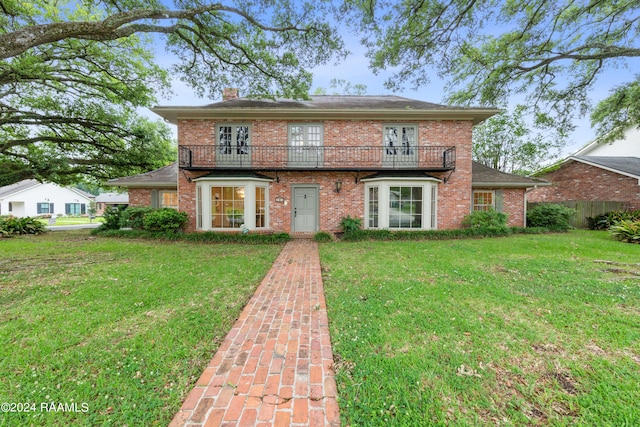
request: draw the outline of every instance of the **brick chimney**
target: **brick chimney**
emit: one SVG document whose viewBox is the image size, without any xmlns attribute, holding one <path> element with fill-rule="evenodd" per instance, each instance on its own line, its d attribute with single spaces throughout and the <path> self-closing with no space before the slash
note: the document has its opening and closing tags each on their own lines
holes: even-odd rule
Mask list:
<svg viewBox="0 0 640 427">
<path fill-rule="evenodd" d="M 238 89 L 236 88 L 224 88 L 223 90 L 223 94 L 222 96 L 224 101 L 227 101 L 239 98 L 238 93 Z"/>
</svg>

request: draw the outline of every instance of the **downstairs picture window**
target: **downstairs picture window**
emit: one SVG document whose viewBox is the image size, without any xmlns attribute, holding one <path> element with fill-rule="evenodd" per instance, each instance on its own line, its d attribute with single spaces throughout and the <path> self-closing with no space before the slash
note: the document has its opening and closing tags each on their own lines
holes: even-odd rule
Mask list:
<svg viewBox="0 0 640 427">
<path fill-rule="evenodd" d="M 378 228 L 385 229 L 437 229 L 437 188 L 439 180 L 427 177 L 425 178 L 381 178 L 365 179 L 365 227 L 374 229 Z"/>
<path fill-rule="evenodd" d="M 228 181 L 222 178 L 204 178 L 197 180 L 196 195 L 196 219 L 197 228 L 201 230 L 236 230 L 244 227 L 250 230 L 268 228 L 268 179 L 258 178 L 249 178 L 245 180 Z"/>
</svg>

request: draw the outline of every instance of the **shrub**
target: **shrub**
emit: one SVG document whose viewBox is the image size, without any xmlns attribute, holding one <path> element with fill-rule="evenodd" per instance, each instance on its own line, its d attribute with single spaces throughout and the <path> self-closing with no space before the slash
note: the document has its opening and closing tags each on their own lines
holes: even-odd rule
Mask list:
<svg viewBox="0 0 640 427">
<path fill-rule="evenodd" d="M 120 227 L 121 216 L 124 208 L 118 207 L 110 207 L 104 211 L 103 216 L 104 222 L 98 229 L 105 230 L 118 230 Z"/>
<path fill-rule="evenodd" d="M 164 208 L 145 213 L 142 219 L 144 229 L 148 231 L 170 232 L 174 233 L 184 227 L 188 219 L 187 213 L 178 211 L 170 208 Z"/>
<path fill-rule="evenodd" d="M 636 221 L 640 221 L 640 210 L 630 211 L 632 210 L 625 210 L 621 211 L 613 211 L 599 215 L 595 217 L 588 217 L 587 219 L 589 228 L 593 230 L 608 230 L 612 226 L 624 220 Z"/>
<path fill-rule="evenodd" d="M 575 215 L 576 210 L 557 204 L 544 203 L 536 206 L 534 208 L 527 212 L 527 226 L 536 227 L 545 227 L 551 230 L 567 230 L 572 227 L 569 222 L 571 218 Z"/>
<path fill-rule="evenodd" d="M 315 233 L 314 238 L 313 238 L 315 242 L 322 243 L 332 242 L 333 241 L 333 237 L 330 233 L 322 231 Z"/>
<path fill-rule="evenodd" d="M 12 216 L 0 217 L 0 235 L 7 236 L 30 234 L 40 234 L 46 232 L 46 227 L 42 222 L 35 218 L 29 217 L 24 217 L 20 218 Z"/>
<path fill-rule="evenodd" d="M 610 230 L 611 234 L 617 239 L 625 242 L 632 243 L 640 244 L 640 221 L 623 220 L 612 226 L 611 225 Z"/>
<path fill-rule="evenodd" d="M 144 229 L 144 216 L 151 212 L 155 209 L 148 207 L 128 207 L 121 213 L 119 226 L 122 228 Z"/>
<path fill-rule="evenodd" d="M 362 220 L 359 218 L 352 218 L 348 215 L 349 216 L 341 218 L 340 226 L 345 234 L 348 234 L 358 232 L 361 228 L 362 224 Z"/>
<path fill-rule="evenodd" d="M 492 209 L 485 211 L 474 211 L 470 214 L 465 216 L 462 222 L 463 226 L 470 228 L 497 227 L 502 228 L 507 227 L 507 221 L 508 215 L 505 213 L 497 212 Z"/>
</svg>

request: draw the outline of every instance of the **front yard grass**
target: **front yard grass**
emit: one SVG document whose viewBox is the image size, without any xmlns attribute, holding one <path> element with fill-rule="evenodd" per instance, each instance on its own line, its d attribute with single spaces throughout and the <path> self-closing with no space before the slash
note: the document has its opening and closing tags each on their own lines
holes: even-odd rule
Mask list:
<svg viewBox="0 0 640 427">
<path fill-rule="evenodd" d="M 24 412 L 0 412 L 0 426 L 37 425 L 95 425 L 164 426 L 168 424 L 281 249 L 281 245 L 209 245 L 90 237 L 89 230 L 0 239 L 0 401 L 15 404 L 12 409 Z"/>
<path fill-rule="evenodd" d="M 367 242 L 320 245 L 320 249 L 343 425 L 361 426 L 488 425 L 548 425 L 635 426 L 640 424 L 640 246 L 613 241 L 605 232 L 572 231 L 566 234 L 526 235 L 492 239 L 409 242 Z"/>
</svg>

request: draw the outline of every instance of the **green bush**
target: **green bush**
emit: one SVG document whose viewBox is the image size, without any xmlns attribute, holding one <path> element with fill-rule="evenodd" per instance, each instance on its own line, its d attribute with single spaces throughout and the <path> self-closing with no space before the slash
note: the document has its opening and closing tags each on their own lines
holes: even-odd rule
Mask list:
<svg viewBox="0 0 640 427">
<path fill-rule="evenodd" d="M 314 241 L 320 243 L 324 243 L 331 242 L 333 241 L 333 237 L 330 233 L 322 231 L 318 232 L 314 235 Z"/>
<path fill-rule="evenodd" d="M 470 214 L 465 216 L 462 222 L 462 225 L 468 228 L 473 228 L 494 227 L 503 228 L 507 227 L 507 220 L 508 216 L 506 213 L 498 212 L 492 209 L 485 211 L 474 211 Z"/>
<path fill-rule="evenodd" d="M 393 231 L 384 229 L 378 230 L 368 229 L 344 234 L 343 241 L 358 241 L 371 240 L 375 241 L 434 240 L 440 240 L 493 237 L 499 237 L 508 236 L 512 234 L 540 234 L 549 232 L 549 229 L 542 227 L 527 228 L 517 227 L 477 227 L 473 228 L 469 228 L 445 230 L 423 230 Z"/>
<path fill-rule="evenodd" d="M 359 218 L 352 218 L 348 215 L 349 216 L 341 218 L 340 226 L 345 234 L 356 233 L 361 229 L 362 224 L 362 220 Z"/>
<path fill-rule="evenodd" d="M 144 229 L 144 217 L 149 213 L 154 211 L 154 209 L 150 207 L 128 207 L 121 213 L 120 218 L 120 228 Z"/>
<path fill-rule="evenodd" d="M 104 221 L 102 225 L 100 225 L 99 229 L 104 230 L 118 230 L 120 227 L 121 216 L 124 208 L 118 207 L 110 207 L 104 211 L 103 216 Z"/>
<path fill-rule="evenodd" d="M 625 210 L 621 211 L 613 211 L 599 215 L 595 217 L 588 217 L 587 219 L 589 228 L 593 230 L 608 230 L 612 226 L 624 220 L 635 221 L 640 221 L 640 210 Z"/>
<path fill-rule="evenodd" d="M 632 243 L 640 244 L 640 221 L 622 220 L 616 224 L 611 226 L 609 230 L 613 236 L 617 239 L 625 242 Z"/>
<path fill-rule="evenodd" d="M 9 236 L 30 234 L 34 234 L 34 235 L 43 233 L 47 231 L 46 226 L 38 219 L 30 217 L 24 217 L 20 218 L 12 216 L 5 217 L 0 217 L 0 235 L 9 237 Z"/>
<path fill-rule="evenodd" d="M 143 215 L 143 228 L 148 231 L 171 232 L 175 233 L 179 230 L 182 229 L 187 222 L 188 218 L 188 214 L 184 212 L 180 212 L 174 209 L 168 208 L 164 208 L 148 212 Z"/>
<path fill-rule="evenodd" d="M 536 206 L 527 212 L 527 226 L 534 227 L 543 227 L 557 231 L 565 231 L 571 228 L 569 221 L 575 214 L 576 210 L 557 204 L 544 203 Z"/>
</svg>

